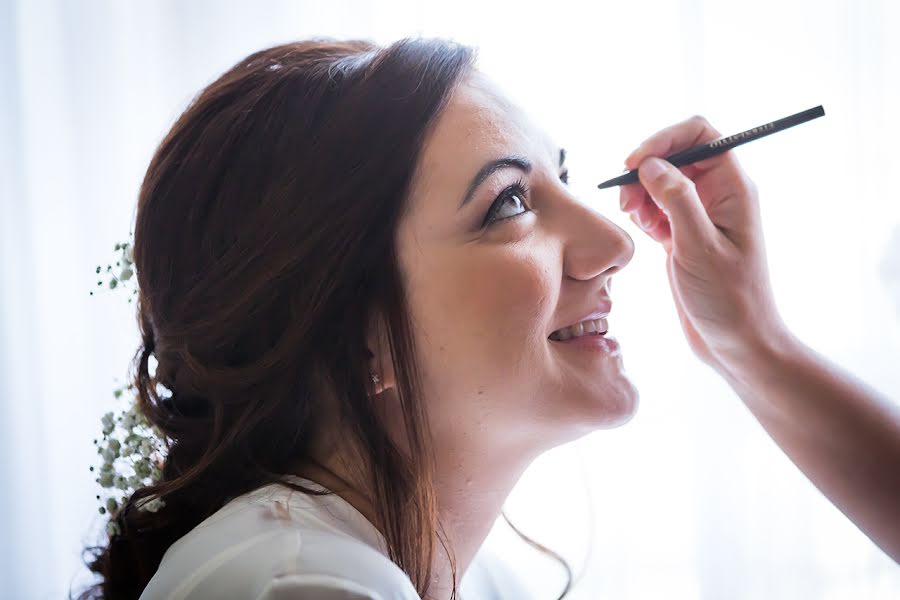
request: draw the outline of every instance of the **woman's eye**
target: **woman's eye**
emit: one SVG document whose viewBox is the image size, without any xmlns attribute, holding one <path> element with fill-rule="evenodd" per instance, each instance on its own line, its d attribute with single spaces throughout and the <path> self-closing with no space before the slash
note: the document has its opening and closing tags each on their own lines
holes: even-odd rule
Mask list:
<svg viewBox="0 0 900 600">
<path fill-rule="evenodd" d="M 489 210 L 484 222 L 483 226 L 487 226 L 495 222 L 510 218 L 509 216 L 497 218 L 497 216 L 506 205 L 511 204 L 510 200 L 519 199 L 519 204 L 524 204 L 521 200 L 528 196 L 529 189 L 524 180 L 521 179 L 502 191 Z M 511 216 L 518 216 L 516 214 Z"/>
<path fill-rule="evenodd" d="M 497 215 L 507 203 L 507 201 L 515 198 L 524 199 L 528 196 L 530 189 L 524 179 L 520 179 L 504 190 L 495 201 L 489 210 L 483 224 L 483 228 L 490 225 L 497 221 L 501 221 L 525 213 L 522 212 L 515 214 L 510 217 L 505 217 L 497 218 Z M 568 169 L 560 175 L 560 180 L 564 183 L 568 185 Z M 525 204 L 520 201 L 519 204 Z"/>
</svg>

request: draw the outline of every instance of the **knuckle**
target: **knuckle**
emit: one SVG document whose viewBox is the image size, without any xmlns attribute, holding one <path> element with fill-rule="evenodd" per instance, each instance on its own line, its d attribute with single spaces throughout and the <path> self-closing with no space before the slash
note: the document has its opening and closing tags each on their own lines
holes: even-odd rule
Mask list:
<svg viewBox="0 0 900 600">
<path fill-rule="evenodd" d="M 745 184 L 748 195 L 755 197 L 757 197 L 759 191 L 758 186 L 755 181 L 749 178 L 745 178 Z"/>
<path fill-rule="evenodd" d="M 730 195 L 734 196 L 735 195 L 743 197 L 758 197 L 758 188 L 756 183 L 752 179 L 745 175 L 741 174 L 735 178 Z"/>
<path fill-rule="evenodd" d="M 694 114 L 689 120 L 704 127 L 710 126 L 709 121 L 702 115 L 698 114 Z"/>
<path fill-rule="evenodd" d="M 706 259 L 710 261 L 715 258 L 720 254 L 720 250 L 719 245 L 715 239 L 703 239 L 701 243 L 702 252 Z"/>
<path fill-rule="evenodd" d="M 745 254 L 736 251 L 734 252 L 722 252 L 721 255 L 725 268 L 725 272 L 737 279 L 741 279 L 747 271 L 747 258 Z"/>
<path fill-rule="evenodd" d="M 705 116 L 699 114 L 695 114 L 688 120 L 695 128 L 700 130 L 703 140 L 709 140 L 722 136 L 721 132 L 718 131 Z"/>
<path fill-rule="evenodd" d="M 665 183 L 662 190 L 664 196 L 670 198 L 684 198 L 688 197 L 695 192 L 695 185 L 692 180 L 685 177 L 675 177 Z"/>
</svg>

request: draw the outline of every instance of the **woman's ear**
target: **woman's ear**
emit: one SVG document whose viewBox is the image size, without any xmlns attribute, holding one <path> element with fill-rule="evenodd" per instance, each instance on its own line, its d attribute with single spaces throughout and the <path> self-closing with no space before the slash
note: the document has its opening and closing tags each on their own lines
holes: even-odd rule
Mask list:
<svg viewBox="0 0 900 600">
<path fill-rule="evenodd" d="M 379 314 L 371 319 L 367 336 L 367 352 L 370 356 L 368 363 L 370 376 L 369 382 L 374 395 L 380 394 L 387 389 L 395 387 L 395 376 L 393 368 L 393 362 L 390 355 L 386 326 Z"/>
</svg>

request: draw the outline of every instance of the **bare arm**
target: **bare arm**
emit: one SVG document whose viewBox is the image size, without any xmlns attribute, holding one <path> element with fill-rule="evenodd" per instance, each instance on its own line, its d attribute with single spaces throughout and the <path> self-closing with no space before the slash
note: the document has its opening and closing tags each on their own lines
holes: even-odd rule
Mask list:
<svg viewBox="0 0 900 600">
<path fill-rule="evenodd" d="M 896 562 L 900 563 L 900 407 L 805 345 L 789 332 L 774 338 L 758 342 L 742 357 L 723 361 L 718 369 L 772 438 L 813 484 L 876 544 Z"/>
<path fill-rule="evenodd" d="M 620 187 L 620 208 L 666 251 L 666 268 L 677 313 L 689 344 L 697 356 L 724 376 L 775 442 L 826 497 L 896 562 L 900 563 L 900 408 L 808 347 L 789 332 L 776 308 L 769 278 L 757 187 L 743 170 L 733 151 L 680 168 L 657 158 L 722 136 L 704 117 L 695 116 L 660 131 L 648 138 L 626 159 L 626 167 L 639 169 L 640 182 Z"/>
</svg>

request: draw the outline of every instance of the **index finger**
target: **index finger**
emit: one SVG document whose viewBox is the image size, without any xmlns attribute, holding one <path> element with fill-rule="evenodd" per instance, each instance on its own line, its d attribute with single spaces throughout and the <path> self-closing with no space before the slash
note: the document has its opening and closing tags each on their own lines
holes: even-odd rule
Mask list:
<svg viewBox="0 0 900 600">
<path fill-rule="evenodd" d="M 654 134 L 642 142 L 625 160 L 625 166 L 630 169 L 637 169 L 641 162 L 649 156 L 666 157 L 696 145 L 706 143 L 722 137 L 721 133 L 711 125 L 707 119 L 700 115 L 695 115 L 683 121 L 665 128 Z M 692 165 L 702 165 L 704 161 L 700 161 Z"/>
</svg>

